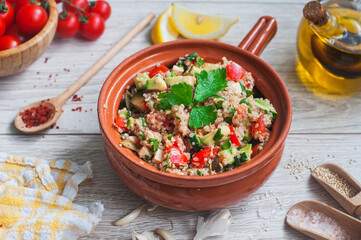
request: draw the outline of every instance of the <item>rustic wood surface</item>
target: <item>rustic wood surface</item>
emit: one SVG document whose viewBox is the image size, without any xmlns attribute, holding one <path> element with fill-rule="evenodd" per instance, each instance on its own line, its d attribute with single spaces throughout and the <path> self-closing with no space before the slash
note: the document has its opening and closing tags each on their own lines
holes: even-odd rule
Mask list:
<svg viewBox="0 0 361 240">
<path fill-rule="evenodd" d="M 101 200 L 105 207 L 103 219 L 90 235 L 82 239 L 130 239 L 131 230 L 141 231 L 149 231 L 159 227 L 171 231 L 179 239 L 191 239 L 194 234 L 198 216 L 206 216 L 208 212 L 188 213 L 159 208 L 152 212 L 142 215 L 134 222 L 124 227 L 115 227 L 111 223 L 146 202 L 133 193 L 118 179 L 108 163 L 99 131 L 96 109 L 98 95 L 103 82 L 111 71 L 123 60 L 130 55 L 150 45 L 150 26 L 140 34 L 78 92 L 78 96 L 83 96 L 81 103 L 69 100 L 64 107 L 64 112 L 57 124 L 58 128 L 50 129 L 35 135 L 23 135 L 14 128 L 13 119 L 22 107 L 34 101 L 58 95 L 82 74 L 101 56 L 142 18 L 151 11 L 158 15 L 172 3 L 166 0 L 151 1 L 145 0 L 110 0 L 113 11 L 111 18 L 107 21 L 105 34 L 98 41 L 90 42 L 77 38 L 66 40 L 56 37 L 46 53 L 23 73 L 0 79 L 0 151 L 18 155 L 37 156 L 50 159 L 69 159 L 81 164 L 90 159 L 94 165 L 94 178 L 81 184 L 76 202 L 82 204 L 88 204 L 96 200 Z M 261 15 L 271 15 L 277 19 L 279 28 L 277 35 L 261 56 L 280 74 L 289 90 L 293 105 L 293 122 L 282 161 L 267 183 L 254 194 L 241 202 L 229 208 L 233 216 L 233 222 L 225 239 L 306 239 L 306 237 L 287 226 L 284 220 L 287 210 L 296 202 L 308 199 L 318 200 L 340 209 L 340 207 L 332 198 L 310 175 L 309 170 L 304 169 L 302 173 L 293 175 L 292 168 L 287 168 L 288 163 L 294 158 L 295 164 L 308 161 L 316 165 L 328 162 L 337 163 L 361 181 L 361 117 L 360 112 L 361 94 L 345 97 L 315 94 L 301 83 L 297 75 L 296 40 L 297 26 L 301 17 L 303 5 L 308 1 L 304 0 L 285 1 L 281 0 L 256 0 L 250 1 L 232 0 L 222 1 L 206 0 L 192 1 L 178 1 L 193 9 L 198 9 L 208 13 L 238 16 L 240 21 L 219 41 L 237 45 Z M 82 111 L 71 111 L 81 106 Z"/>
</svg>

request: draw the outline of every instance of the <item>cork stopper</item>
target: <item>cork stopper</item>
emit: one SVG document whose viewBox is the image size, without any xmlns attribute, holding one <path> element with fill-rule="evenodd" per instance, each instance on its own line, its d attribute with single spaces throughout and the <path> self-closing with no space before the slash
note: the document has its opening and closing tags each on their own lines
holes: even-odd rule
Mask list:
<svg viewBox="0 0 361 240">
<path fill-rule="evenodd" d="M 304 6 L 303 13 L 304 17 L 310 21 L 314 24 L 318 26 L 322 26 L 326 24 L 328 20 L 328 16 L 327 12 L 323 6 L 323 5 L 318 2 L 319 1 L 311 1 Z"/>
</svg>

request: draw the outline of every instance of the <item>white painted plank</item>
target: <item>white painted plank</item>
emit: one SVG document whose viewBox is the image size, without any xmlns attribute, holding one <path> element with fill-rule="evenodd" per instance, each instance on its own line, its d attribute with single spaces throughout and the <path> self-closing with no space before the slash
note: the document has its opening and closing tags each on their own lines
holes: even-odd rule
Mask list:
<svg viewBox="0 0 361 240">
<path fill-rule="evenodd" d="M 320 134 L 311 136 L 305 135 L 291 135 L 288 139 L 284 155 L 279 166 L 266 184 L 254 194 L 236 205 L 229 207 L 234 219 L 228 234 L 224 239 L 236 240 L 251 239 L 307 239 L 304 235 L 298 233 L 285 224 L 284 219 L 289 208 L 298 201 L 307 200 L 316 200 L 324 202 L 336 208 L 341 208 L 315 180 L 311 178 L 308 170 L 304 170 L 298 180 L 290 174 L 290 169 L 284 168 L 291 159 L 291 153 L 298 162 L 308 160 L 317 165 L 327 162 L 337 163 L 351 173 L 357 180 L 361 181 L 360 169 L 361 165 L 361 134 L 331 135 Z M 177 239 L 191 239 L 195 232 L 195 227 L 198 216 L 206 216 L 208 212 L 189 213 L 170 210 L 161 207 L 153 212 L 141 215 L 135 222 L 123 227 L 116 227 L 112 225 L 114 221 L 146 202 L 126 188 L 122 182 L 118 180 L 108 163 L 104 152 L 101 137 L 97 135 L 76 136 L 62 135 L 56 136 L 48 135 L 44 138 L 40 136 L 13 136 L 0 136 L 0 151 L 21 155 L 29 155 L 52 159 L 70 159 L 78 163 L 83 163 L 91 159 L 94 165 L 94 178 L 86 181 L 81 184 L 76 202 L 82 204 L 88 204 L 98 199 L 106 206 L 103 219 L 90 236 L 83 237 L 86 239 L 130 239 L 130 230 L 143 231 L 150 231 L 159 227 L 170 231 L 176 235 Z M 353 159 L 357 162 L 349 163 L 349 159 Z"/>
<path fill-rule="evenodd" d="M 358 112 L 361 101 L 361 94 L 349 98 L 328 100 L 317 97 L 300 83 L 295 71 L 296 59 L 295 43 L 297 26 L 302 13 L 302 4 L 287 3 L 271 4 L 236 1 L 226 4 L 219 8 L 219 2 L 185 2 L 186 6 L 193 9 L 200 9 L 213 14 L 222 12 L 239 17 L 240 21 L 220 40 L 224 42 L 237 45 L 257 20 L 259 16 L 266 15 L 275 16 L 279 24 L 279 31 L 275 38 L 261 56 L 279 72 L 289 89 L 293 104 L 294 114 L 291 132 L 298 133 L 324 133 L 361 132 L 361 124 Z M 107 28 L 103 37 L 93 43 L 77 38 L 67 40 L 56 38 L 46 53 L 32 66 L 23 73 L 10 77 L 0 79 L 0 134 L 19 134 L 13 127 L 12 121 L 18 110 L 27 104 L 40 99 L 54 96 L 60 93 L 84 72 L 108 49 L 149 11 L 153 11 L 159 15 L 168 4 L 156 1 L 142 3 L 143 7 L 139 7 L 140 1 L 112 1 L 113 15 L 107 23 Z M 84 97 L 81 103 L 75 103 L 68 101 L 64 108 L 64 113 L 58 123 L 60 129 L 51 129 L 44 133 L 56 134 L 99 133 L 98 123 L 95 110 L 98 95 L 103 82 L 113 68 L 128 56 L 145 47 L 150 46 L 150 26 L 138 36 L 88 83 L 77 93 Z M 73 112 L 72 109 L 82 106 L 82 112 Z M 70 72 L 65 72 L 63 68 L 70 69 Z M 49 74 L 53 75 L 49 82 Z M 48 58 L 47 64 L 43 62 Z"/>
</svg>

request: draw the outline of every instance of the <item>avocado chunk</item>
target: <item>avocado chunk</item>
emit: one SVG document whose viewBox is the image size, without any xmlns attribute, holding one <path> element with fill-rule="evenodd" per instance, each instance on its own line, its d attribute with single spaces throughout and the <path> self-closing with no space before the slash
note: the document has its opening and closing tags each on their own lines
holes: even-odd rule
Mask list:
<svg viewBox="0 0 361 240">
<path fill-rule="evenodd" d="M 146 85 L 146 89 L 150 90 L 163 91 L 167 89 L 167 86 L 165 82 L 161 76 L 157 75 L 151 79 L 148 79 Z"/>
<path fill-rule="evenodd" d="M 271 112 L 272 114 L 272 119 L 276 119 L 278 115 L 274 107 L 271 105 L 262 101 L 259 99 L 255 99 L 254 101 L 256 106 L 268 112 Z"/>
<path fill-rule="evenodd" d="M 170 77 L 166 78 L 165 79 L 166 84 L 170 85 L 174 85 L 180 83 L 186 83 L 193 87 L 194 86 L 196 82 L 196 78 L 193 76 L 178 76 L 174 77 Z"/>
<path fill-rule="evenodd" d="M 141 90 L 146 88 L 147 80 L 149 80 L 149 77 L 147 73 L 142 73 L 140 74 L 139 74 L 134 78 L 134 82 L 136 86 L 137 89 Z"/>
<path fill-rule="evenodd" d="M 220 140 L 223 136 L 227 136 L 230 134 L 230 130 L 228 126 L 223 126 L 218 129 L 211 132 L 205 135 L 200 139 L 202 143 L 206 145 L 210 145 Z"/>
<path fill-rule="evenodd" d="M 216 129 L 215 131 L 213 131 L 201 137 L 201 139 L 200 139 L 202 143 L 206 145 L 210 145 L 214 143 L 215 141 L 213 140 L 215 135 L 216 135 L 217 131 Z"/>
<path fill-rule="evenodd" d="M 145 100 L 145 99 L 141 93 L 138 92 L 134 94 L 130 102 L 131 102 L 131 103 L 138 111 L 142 112 L 146 112 L 147 110 L 147 109 L 143 104 Z"/>
<path fill-rule="evenodd" d="M 193 147 L 197 152 L 201 150 L 202 148 L 201 142 L 200 141 L 197 135 L 195 134 L 197 133 L 192 132 L 191 134 L 190 132 L 189 139 L 189 140 Z"/>
<path fill-rule="evenodd" d="M 248 145 L 244 147 L 241 149 L 239 150 L 242 152 L 246 153 L 247 159 L 250 160 L 252 152 L 252 144 L 248 144 Z"/>
</svg>

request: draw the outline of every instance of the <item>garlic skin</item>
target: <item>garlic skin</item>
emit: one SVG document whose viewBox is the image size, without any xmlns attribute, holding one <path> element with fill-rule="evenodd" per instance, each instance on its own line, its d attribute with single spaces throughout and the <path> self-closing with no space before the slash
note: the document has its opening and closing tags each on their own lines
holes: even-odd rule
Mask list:
<svg viewBox="0 0 361 240">
<path fill-rule="evenodd" d="M 228 228 L 231 223 L 232 219 L 232 217 L 229 210 L 228 209 L 224 209 L 218 212 L 214 212 L 208 216 L 206 220 L 202 217 L 199 217 L 198 220 L 197 229 L 196 227 L 197 232 L 193 240 L 204 240 L 208 238 L 209 237 L 220 236 L 224 235 L 228 232 Z"/>
<path fill-rule="evenodd" d="M 159 237 L 155 236 L 154 233 L 148 232 L 146 231 L 141 234 L 138 233 L 134 231 L 132 231 L 132 240 L 159 240 Z"/>
<path fill-rule="evenodd" d="M 157 205 L 152 205 L 154 204 L 148 205 L 149 204 L 145 204 L 141 206 L 134 210 L 129 214 L 118 220 L 119 221 L 114 222 L 114 225 L 118 226 L 122 226 L 127 224 L 133 221 L 139 216 L 141 212 L 146 211 L 150 212 L 154 210 L 159 206 Z"/>
<path fill-rule="evenodd" d="M 176 240 L 175 236 L 171 233 L 162 229 L 158 228 L 154 231 L 159 235 L 165 240 Z"/>
</svg>

